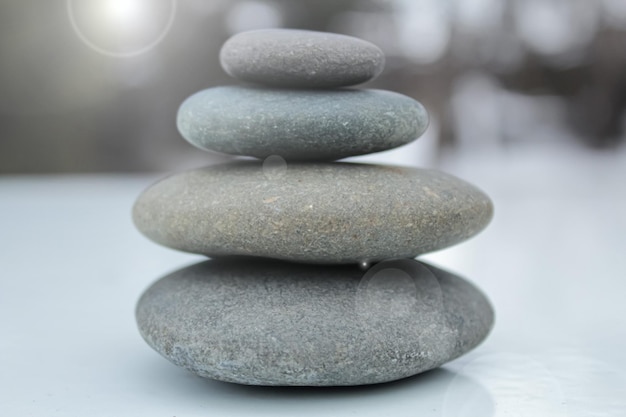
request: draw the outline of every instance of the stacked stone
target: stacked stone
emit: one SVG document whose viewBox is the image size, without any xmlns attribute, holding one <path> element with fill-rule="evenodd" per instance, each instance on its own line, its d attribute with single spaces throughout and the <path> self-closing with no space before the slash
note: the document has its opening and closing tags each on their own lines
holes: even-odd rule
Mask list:
<svg viewBox="0 0 626 417">
<path fill-rule="evenodd" d="M 194 94 L 183 103 L 178 113 L 178 127 L 183 137 L 198 148 L 258 158 L 183 172 L 165 179 L 146 190 L 137 200 L 133 213 L 135 224 L 148 238 L 171 248 L 206 255 L 213 259 L 175 272 L 152 285 L 140 299 L 136 313 L 140 332 L 149 345 L 172 362 L 204 377 L 243 384 L 328 386 L 372 384 L 405 378 L 438 366 L 471 350 L 485 338 L 493 325 L 493 311 L 483 293 L 460 277 L 413 259 L 418 255 L 451 246 L 480 232 L 492 218 L 492 203 L 483 192 L 458 178 L 433 170 L 380 165 L 332 162 L 342 158 L 390 149 L 413 141 L 425 131 L 429 119 L 423 106 L 411 98 L 389 91 L 344 88 L 372 80 L 384 69 L 383 51 L 368 42 L 343 35 L 293 30 L 264 30 L 238 34 L 226 42 L 221 51 L 221 63 L 227 74 L 253 85 L 211 88 Z"/>
</svg>

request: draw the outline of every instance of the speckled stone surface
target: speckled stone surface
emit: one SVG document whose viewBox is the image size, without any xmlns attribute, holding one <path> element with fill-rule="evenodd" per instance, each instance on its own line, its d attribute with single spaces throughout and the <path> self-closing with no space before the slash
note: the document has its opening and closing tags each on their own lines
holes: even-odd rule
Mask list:
<svg viewBox="0 0 626 417">
<path fill-rule="evenodd" d="M 476 234 L 486 226 L 492 217 L 492 204 L 489 198 L 477 188 L 455 177 L 438 171 L 390 166 L 347 163 L 290 163 L 283 166 L 263 166 L 260 162 L 247 161 L 209 167 L 181 173 L 165 179 L 144 191 L 134 206 L 133 215 L 135 224 L 143 234 L 158 243 L 185 251 L 204 254 L 212 257 L 232 255 L 256 256 L 311 263 L 356 263 L 363 260 L 374 261 L 397 257 L 409 258 L 458 243 Z"/>
<path fill-rule="evenodd" d="M 212 88 L 195 93 L 184 102 L 179 109 L 177 123 L 179 131 L 186 140 L 199 148 L 231 154 L 264 158 L 274 154 L 288 160 L 330 160 L 391 149 L 408 143 L 418 138 L 428 126 L 428 114 L 419 102 L 398 93 L 380 90 L 286 90 L 231 86 Z"/>
<path fill-rule="evenodd" d="M 434 368 L 471 350 L 485 338 L 493 325 L 494 315 L 488 300 L 477 288 L 457 276 L 412 260 L 382 262 L 365 272 L 354 266 L 314 266 L 265 261 L 234 262 L 224 261 L 208 261 L 177 271 L 153 284 L 143 295 L 137 305 L 136 314 L 139 329 L 147 343 L 169 360 L 203 377 L 250 385 L 278 385 L 323 386 L 372 384 L 400 379 Z"/>
<path fill-rule="evenodd" d="M 360 39 L 338 34 L 288 29 L 266 29 L 240 33 L 230 38 L 223 46 L 220 53 L 220 61 L 224 69 L 229 75 L 242 80 L 269 85 L 285 87 L 318 88 L 326 88 L 355 85 L 371 80 L 380 74 L 384 67 L 385 60 L 383 52 L 375 45 Z"/>
</svg>

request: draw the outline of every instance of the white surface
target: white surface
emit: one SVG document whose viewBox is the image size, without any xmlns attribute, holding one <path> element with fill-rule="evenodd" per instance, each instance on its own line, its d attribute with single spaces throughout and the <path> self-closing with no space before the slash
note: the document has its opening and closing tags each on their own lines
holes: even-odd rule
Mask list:
<svg viewBox="0 0 626 417">
<path fill-rule="evenodd" d="M 0 416 L 295 416 L 626 416 L 626 304 L 626 217 L 626 152 L 591 155 L 577 151 L 516 149 L 514 160 L 508 153 L 488 153 L 445 159 L 443 169 L 477 184 L 493 197 L 497 213 L 491 226 L 474 240 L 425 257 L 472 280 L 487 293 L 496 308 L 497 325 L 487 341 L 468 355 L 436 371 L 395 383 L 371 387 L 331 389 L 245 387 L 200 379 L 162 359 L 145 344 L 134 327 L 134 305 L 141 292 L 158 277 L 202 258 L 162 248 L 142 237 L 131 225 L 130 210 L 135 197 L 155 178 L 122 176 L 0 177 Z"/>
</svg>

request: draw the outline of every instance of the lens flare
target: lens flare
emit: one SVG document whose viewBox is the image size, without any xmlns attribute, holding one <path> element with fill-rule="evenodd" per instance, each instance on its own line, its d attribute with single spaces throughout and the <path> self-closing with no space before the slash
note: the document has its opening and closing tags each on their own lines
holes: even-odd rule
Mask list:
<svg viewBox="0 0 626 417">
<path fill-rule="evenodd" d="M 137 22 L 141 19 L 142 13 L 147 5 L 143 2 L 139 0 L 109 0 L 103 2 L 102 9 L 104 16 L 109 20 L 114 23 L 125 26 L 129 26 Z"/>
<path fill-rule="evenodd" d="M 96 0 L 87 2 L 78 0 L 67 0 L 67 11 L 70 22 L 74 31 L 80 40 L 92 49 L 104 55 L 115 57 L 132 57 L 149 51 L 161 42 L 170 30 L 176 14 L 177 0 L 161 0 L 157 1 L 139 0 Z"/>
</svg>

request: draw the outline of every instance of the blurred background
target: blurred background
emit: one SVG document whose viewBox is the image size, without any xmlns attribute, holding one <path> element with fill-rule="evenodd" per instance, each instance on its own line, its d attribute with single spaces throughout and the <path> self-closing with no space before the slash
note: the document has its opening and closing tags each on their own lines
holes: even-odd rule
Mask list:
<svg viewBox="0 0 626 417">
<path fill-rule="evenodd" d="M 217 58 L 221 44 L 232 34 L 246 30 L 271 27 L 303 28 L 355 35 L 379 45 L 387 54 L 387 66 L 381 77 L 365 86 L 402 92 L 423 102 L 433 116 L 426 148 L 403 152 L 404 157 L 428 165 L 440 165 L 447 155 L 482 152 L 541 154 L 562 158 L 562 152 L 593 155 L 612 153 L 622 148 L 626 119 L 626 1 L 620 0 L 105 0 L 0 0 L 0 174 L 38 173 L 162 171 L 177 170 L 226 158 L 199 151 L 185 143 L 176 131 L 175 118 L 178 105 L 193 92 L 216 85 L 237 83 L 222 72 Z"/>
</svg>

